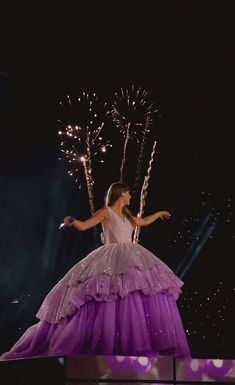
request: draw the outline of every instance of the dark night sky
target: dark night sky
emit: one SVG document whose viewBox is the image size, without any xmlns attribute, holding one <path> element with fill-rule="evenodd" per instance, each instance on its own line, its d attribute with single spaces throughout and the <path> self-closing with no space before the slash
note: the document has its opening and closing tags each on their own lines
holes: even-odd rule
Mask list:
<svg viewBox="0 0 235 385">
<path fill-rule="evenodd" d="M 60 95 L 70 91 L 95 90 L 104 97 L 111 96 L 114 89 L 134 83 L 147 88 L 158 102 L 164 117 L 159 134 L 168 151 L 165 155 L 168 160 L 166 171 L 171 178 L 175 173 L 175 167 L 195 182 L 210 184 L 214 188 L 232 188 L 231 179 L 234 147 L 231 139 L 232 133 L 231 115 L 232 61 L 232 29 L 229 16 L 230 9 L 227 4 L 220 8 L 210 1 L 202 5 L 189 3 L 157 2 L 155 10 L 149 6 L 125 5 L 91 6 L 88 1 L 86 9 L 78 9 L 75 13 L 72 9 L 36 10 L 31 17 L 16 18 L 17 9 L 12 17 L 12 28 L 8 28 L 4 44 L 2 69 L 10 72 L 8 91 L 9 108 L 5 115 L 6 125 L 2 137 L 2 150 L 8 151 L 11 144 L 12 151 L 54 141 L 56 114 L 55 105 Z"/>
<path fill-rule="evenodd" d="M 234 195 L 234 147 L 232 117 L 232 30 L 229 3 L 218 6 L 213 2 L 165 2 L 155 2 L 156 9 L 146 4 L 141 5 L 121 3 L 100 3 L 94 4 L 87 2 L 85 8 L 75 10 L 68 4 L 65 9 L 28 9 L 30 16 L 25 14 L 21 4 L 9 12 L 10 23 L 6 23 L 1 51 L 0 78 L 0 125 L 1 129 L 0 152 L 0 170 L 3 176 L 17 181 L 44 175 L 44 171 L 52 165 L 57 157 L 58 140 L 57 135 L 58 101 L 67 94 L 79 94 L 83 91 L 94 91 L 105 100 L 111 100 L 114 90 L 134 84 L 146 88 L 159 106 L 162 117 L 156 124 L 156 135 L 159 141 L 159 150 L 156 169 L 152 174 L 149 209 L 161 208 L 161 204 L 180 217 L 182 207 L 193 207 L 202 191 Z M 223 271 L 223 280 L 226 273 L 226 266 L 220 267 L 220 258 L 224 256 L 224 237 L 220 238 L 202 252 L 201 260 L 205 259 L 209 248 L 210 259 L 204 271 L 214 270 L 215 275 L 210 284 L 220 279 L 219 272 Z M 101 202 L 104 186 L 110 182 L 113 175 L 113 162 L 107 162 L 104 173 L 98 173 L 102 187 L 97 193 Z M 153 250 L 155 246 L 154 226 L 146 234 L 146 246 Z M 201 265 L 197 264 L 190 277 L 195 288 L 201 271 Z M 210 286 L 205 276 L 201 282 L 201 290 L 208 290 Z M 226 264 L 230 262 L 232 240 L 228 244 Z M 169 234 L 178 223 L 168 226 Z M 166 234 L 162 241 L 166 245 L 169 240 Z M 213 253 L 217 253 L 215 262 L 212 268 Z M 234 348 L 230 346 L 228 352 L 234 352 Z M 221 231 L 225 234 L 227 230 L 225 226 Z M 195 350 L 200 355 L 200 347 Z"/>
<path fill-rule="evenodd" d="M 217 8 L 211 2 L 201 5 L 183 2 L 176 4 L 167 2 L 158 4 L 155 11 L 148 6 L 104 6 L 96 10 L 93 6 L 73 13 L 71 9 L 64 10 L 63 17 L 60 11 L 53 13 L 48 10 L 40 20 L 41 11 L 35 12 L 35 18 L 17 19 L 13 20 L 13 32 L 9 30 L 6 41 L 5 70 L 9 71 L 10 77 L 7 81 L 8 107 L 2 117 L 5 128 L 2 133 L 1 152 L 16 152 L 32 149 L 55 142 L 56 122 L 56 103 L 64 93 L 94 90 L 105 98 L 110 98 L 115 89 L 132 84 L 137 84 L 149 90 L 153 99 L 159 104 L 163 117 L 159 123 L 158 137 L 161 142 L 162 173 L 164 169 L 166 187 L 198 188 L 226 190 L 233 189 L 233 163 L 234 144 L 232 140 L 231 105 L 232 44 L 229 14 L 229 7 Z"/>
</svg>

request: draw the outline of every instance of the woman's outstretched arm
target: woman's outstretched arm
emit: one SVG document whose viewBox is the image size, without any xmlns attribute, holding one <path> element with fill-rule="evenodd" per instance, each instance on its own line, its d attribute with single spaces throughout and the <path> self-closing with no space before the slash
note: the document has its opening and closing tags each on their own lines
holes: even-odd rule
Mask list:
<svg viewBox="0 0 235 385">
<path fill-rule="evenodd" d="M 167 211 L 160 211 L 148 216 L 143 218 L 137 217 L 133 217 L 134 221 L 136 225 L 137 226 L 141 227 L 143 226 L 147 226 L 151 224 L 159 218 L 163 220 L 172 218 L 171 217 L 171 214 Z"/>
<path fill-rule="evenodd" d="M 79 231 L 83 231 L 91 228 L 102 222 L 103 220 L 108 218 L 108 210 L 105 206 L 104 208 L 99 209 L 93 216 L 88 219 L 84 221 L 79 221 L 81 220 L 75 219 L 71 224 L 70 219 L 71 217 L 68 216 L 64 218 L 64 222 L 66 227 L 70 227 L 72 226 L 79 230 Z"/>
</svg>

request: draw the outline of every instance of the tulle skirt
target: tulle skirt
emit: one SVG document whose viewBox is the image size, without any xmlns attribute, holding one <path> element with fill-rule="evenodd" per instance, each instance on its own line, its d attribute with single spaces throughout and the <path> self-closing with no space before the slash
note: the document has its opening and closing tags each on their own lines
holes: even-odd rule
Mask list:
<svg viewBox="0 0 235 385">
<path fill-rule="evenodd" d="M 131 243 L 101 246 L 73 267 L 65 276 L 51 291 L 45 299 L 37 314 L 40 321 L 28 329 L 8 353 L 2 354 L 1 359 L 10 359 L 30 357 L 86 354 L 109 355 L 132 355 L 190 357 L 190 352 L 183 326 L 176 303 L 183 282 L 159 259 L 140 245 Z"/>
</svg>

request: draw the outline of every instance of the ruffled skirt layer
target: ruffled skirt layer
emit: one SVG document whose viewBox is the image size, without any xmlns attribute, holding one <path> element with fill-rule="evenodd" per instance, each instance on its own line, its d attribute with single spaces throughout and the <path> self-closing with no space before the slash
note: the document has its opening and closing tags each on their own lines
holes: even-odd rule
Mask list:
<svg viewBox="0 0 235 385">
<path fill-rule="evenodd" d="M 10 351 L 2 355 L 2 359 L 22 358 L 40 356 L 74 355 L 83 354 L 170 356 L 175 357 L 189 357 L 190 353 L 182 322 L 176 304 L 176 300 L 181 292 L 182 281 L 158 258 L 138 244 L 127 243 L 102 246 L 91 253 L 84 259 L 74 266 L 46 297 L 37 314 L 40 321 L 28 329 Z"/>
<path fill-rule="evenodd" d="M 191 356 L 175 300 L 172 295 L 160 293 L 148 296 L 140 292 L 135 292 L 130 295 L 110 302 L 101 302 L 91 301 L 86 303 L 73 316 L 63 319 L 58 325 L 53 325 L 46 321 L 41 321 L 29 328 L 9 353 L 3 354 L 2 359 L 8 359 L 41 356 L 74 355 L 82 354 L 119 355 L 133 355 L 187 357 Z"/>
</svg>

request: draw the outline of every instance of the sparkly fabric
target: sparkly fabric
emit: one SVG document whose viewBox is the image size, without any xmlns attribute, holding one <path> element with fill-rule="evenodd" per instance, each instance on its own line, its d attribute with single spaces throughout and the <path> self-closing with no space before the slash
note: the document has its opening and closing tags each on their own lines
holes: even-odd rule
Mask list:
<svg viewBox="0 0 235 385">
<path fill-rule="evenodd" d="M 27 330 L 10 352 L 5 354 L 2 358 L 28 357 L 38 355 L 83 354 L 150 354 L 161 355 L 168 354 L 176 357 L 190 355 L 183 327 L 176 304 L 176 300 L 181 292 L 183 282 L 175 275 L 171 269 L 152 253 L 140 245 L 131 242 L 133 227 L 127 219 L 123 220 L 109 207 L 110 218 L 107 225 L 103 230 L 106 244 L 92 252 L 69 271 L 48 294 L 42 304 L 36 316 L 40 319 L 38 323 Z"/>
<path fill-rule="evenodd" d="M 119 296 L 123 297 L 137 290 L 141 291 L 147 295 L 153 294 L 159 292 L 164 292 L 172 294 L 176 300 L 181 292 L 182 281 L 176 277 L 172 271 L 161 261 L 150 252 L 138 244 L 129 243 L 127 244 L 121 244 L 105 245 L 94 251 L 83 260 L 76 264 L 56 286 L 52 290 L 47 296 L 37 314 L 37 318 L 46 320 L 51 323 L 57 323 L 63 318 L 74 313 L 77 310 L 86 302 L 91 300 L 102 301 L 110 301 L 115 300 Z"/>
<path fill-rule="evenodd" d="M 37 356 L 53 356 L 87 354 L 110 355 L 129 355 L 186 357 L 190 356 L 188 345 L 176 304 L 173 296 L 160 293 L 148 296 L 135 291 L 132 295 L 109 302 L 98 302 L 94 301 L 88 302 L 77 312 L 71 317 L 63 319 L 59 324 L 53 325 L 45 321 L 41 321 L 27 330 L 11 351 L 3 355 L 1 359 L 10 359 Z"/>
</svg>

